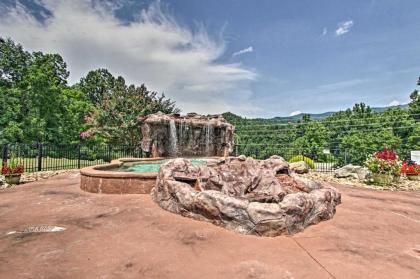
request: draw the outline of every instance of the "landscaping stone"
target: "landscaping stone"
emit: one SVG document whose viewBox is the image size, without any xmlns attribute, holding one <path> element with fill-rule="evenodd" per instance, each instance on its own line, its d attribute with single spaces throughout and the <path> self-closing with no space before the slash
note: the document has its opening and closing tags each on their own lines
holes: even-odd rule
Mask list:
<svg viewBox="0 0 420 279">
<path fill-rule="evenodd" d="M 333 172 L 327 173 L 315 172 L 311 172 L 307 174 L 299 175 L 300 179 L 301 178 L 311 179 L 313 181 L 333 183 L 340 184 L 344 184 L 358 187 L 374 189 L 380 190 L 399 191 L 420 191 L 420 182 L 416 181 L 411 181 L 402 175 L 399 181 L 392 181 L 392 183 L 388 185 L 381 185 L 383 186 L 369 184 L 369 180 L 365 181 L 360 180 L 352 176 L 345 178 L 337 178 Z"/>
<path fill-rule="evenodd" d="M 303 178 L 289 175 L 289 165 L 282 157 L 274 156 L 262 161 L 240 156 L 239 158 L 229 157 L 201 166 L 193 166 L 189 160 L 179 158 L 171 160 L 161 166 L 156 184 L 151 193 L 153 200 L 166 210 L 188 217 L 209 222 L 243 234 L 253 234 L 263 236 L 275 236 L 283 234 L 291 234 L 301 231 L 308 226 L 333 217 L 336 207 L 341 201 L 341 196 L 335 188 L 323 183 L 316 182 Z"/>
<path fill-rule="evenodd" d="M 371 176 L 371 172 L 366 168 L 359 166 L 350 164 L 345 166 L 334 171 L 334 174 L 336 178 L 345 178 L 352 177 L 361 180 L 365 180 L 370 178 Z"/>
<path fill-rule="evenodd" d="M 0 189 L 4 189 L 9 187 L 9 185 L 7 184 L 4 176 L 0 176 Z"/>
<path fill-rule="evenodd" d="M 299 174 L 308 173 L 310 169 L 309 165 L 305 162 L 304 161 L 300 161 L 298 162 L 290 163 L 289 165 L 289 169 L 294 172 Z"/>
</svg>

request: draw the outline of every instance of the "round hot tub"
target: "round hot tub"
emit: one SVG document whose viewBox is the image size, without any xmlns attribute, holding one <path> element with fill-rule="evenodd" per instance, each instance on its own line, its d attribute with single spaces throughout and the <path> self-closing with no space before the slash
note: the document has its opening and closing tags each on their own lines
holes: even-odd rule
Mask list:
<svg viewBox="0 0 420 279">
<path fill-rule="evenodd" d="M 115 194 L 149 194 L 155 185 L 157 176 L 161 165 L 170 159 L 164 158 L 122 158 L 117 160 L 113 160 L 110 164 L 99 165 L 83 168 L 80 170 L 81 176 L 81 183 L 80 188 L 85 191 L 94 193 Z M 190 160 L 193 165 L 202 165 L 207 163 L 210 158 L 195 158 Z"/>
</svg>

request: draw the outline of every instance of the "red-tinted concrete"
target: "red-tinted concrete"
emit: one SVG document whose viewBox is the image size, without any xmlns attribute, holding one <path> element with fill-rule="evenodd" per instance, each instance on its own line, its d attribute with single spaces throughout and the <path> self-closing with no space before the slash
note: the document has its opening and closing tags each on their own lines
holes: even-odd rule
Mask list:
<svg viewBox="0 0 420 279">
<path fill-rule="evenodd" d="M 342 204 L 338 206 L 336 216 L 331 220 L 309 227 L 303 232 L 291 237 L 264 238 L 240 235 L 209 224 L 172 214 L 161 209 L 151 201 L 149 195 L 103 195 L 87 193 L 79 189 L 80 175 L 73 173 L 60 175 L 51 179 L 19 186 L 13 189 L 0 191 L 0 278 L 208 278 L 410 278 L 420 278 L 420 193 L 405 193 L 385 192 L 338 186 L 342 193 Z M 9 231 L 22 229 L 30 225 L 54 225 L 66 227 L 64 232 L 49 233 L 5 235 Z"/>
</svg>

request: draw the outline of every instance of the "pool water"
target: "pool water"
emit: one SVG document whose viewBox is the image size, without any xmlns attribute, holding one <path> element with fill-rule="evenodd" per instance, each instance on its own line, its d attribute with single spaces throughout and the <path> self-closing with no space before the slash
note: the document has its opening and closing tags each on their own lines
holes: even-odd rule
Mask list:
<svg viewBox="0 0 420 279">
<path fill-rule="evenodd" d="M 146 173 L 150 173 L 159 172 L 160 168 L 160 166 L 164 163 L 168 161 L 169 160 L 156 160 L 158 161 L 148 162 L 141 162 L 133 164 L 120 166 L 118 170 L 124 172 L 131 172 Z M 196 166 L 205 165 L 208 161 L 204 159 L 190 159 L 192 165 Z"/>
</svg>

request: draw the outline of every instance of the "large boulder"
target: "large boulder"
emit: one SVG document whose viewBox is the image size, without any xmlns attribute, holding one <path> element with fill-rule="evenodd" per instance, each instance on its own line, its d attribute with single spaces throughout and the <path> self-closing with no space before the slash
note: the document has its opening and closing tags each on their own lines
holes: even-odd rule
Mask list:
<svg viewBox="0 0 420 279">
<path fill-rule="evenodd" d="M 337 190 L 329 185 L 317 183 L 304 178 L 300 178 L 289 175 L 289 164 L 282 158 L 277 156 L 261 161 L 242 156 L 237 158 L 230 157 L 219 160 L 214 160 L 203 166 L 193 166 L 189 160 L 180 158 L 169 161 L 161 166 L 156 184 L 151 193 L 153 200 L 166 210 L 188 217 L 212 223 L 243 234 L 252 234 L 264 236 L 274 236 L 299 232 L 309 225 L 332 218 L 335 212 L 335 208 L 341 201 L 341 197 Z"/>
<path fill-rule="evenodd" d="M 302 161 L 297 161 L 299 162 L 290 163 L 289 166 L 290 170 L 295 173 L 300 174 L 308 173 L 310 169 L 309 165 L 306 162 Z"/>
<path fill-rule="evenodd" d="M 348 164 L 334 171 L 334 176 L 337 178 L 353 178 L 361 180 L 365 180 L 370 178 L 371 174 L 371 173 L 367 168 L 355 165 L 349 164 Z"/>
</svg>

